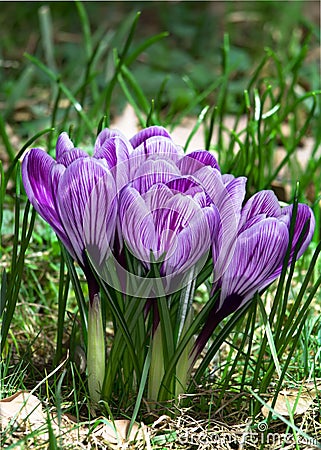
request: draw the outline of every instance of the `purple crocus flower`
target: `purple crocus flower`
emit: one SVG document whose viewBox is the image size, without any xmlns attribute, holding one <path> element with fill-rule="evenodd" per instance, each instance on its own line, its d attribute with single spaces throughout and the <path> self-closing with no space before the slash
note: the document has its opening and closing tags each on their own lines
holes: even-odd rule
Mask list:
<svg viewBox="0 0 321 450">
<path fill-rule="evenodd" d="M 228 266 L 220 278 L 214 285 L 214 289 L 220 289 L 219 297 L 208 317 L 203 329 L 196 340 L 193 351 L 194 359 L 199 355 L 214 330 L 223 319 L 243 306 L 252 298 L 256 292 L 260 292 L 275 280 L 281 273 L 285 257 L 289 243 L 291 218 L 293 209 L 292 205 L 281 208 L 275 194 L 271 191 L 261 191 L 251 197 L 244 206 L 241 212 L 238 234 L 233 254 Z M 305 226 L 307 226 L 301 245 L 296 255 L 297 260 L 307 248 L 313 236 L 315 224 L 314 216 L 311 209 L 306 204 L 298 204 L 295 220 L 294 234 L 291 243 L 290 256 L 288 264 L 292 262 L 299 240 Z"/>
<path fill-rule="evenodd" d="M 201 185 L 192 180 L 185 177 L 177 177 L 168 181 L 165 179 L 171 177 L 172 164 L 168 163 L 169 171 L 147 173 L 144 181 L 136 179 L 131 186 L 127 186 L 122 192 L 120 198 L 120 209 L 119 213 L 122 232 L 126 243 L 133 253 L 146 267 L 150 268 L 151 256 L 154 261 L 162 261 L 160 274 L 164 276 L 189 270 L 203 256 L 209 252 L 213 234 L 220 226 L 220 220 L 219 213 L 215 205 L 211 203 Z M 162 168 L 166 167 L 162 159 Z M 155 183 L 150 180 L 154 177 Z"/>
<path fill-rule="evenodd" d="M 25 156 L 22 163 L 22 177 L 26 193 L 31 203 L 40 215 L 49 223 L 73 258 L 80 264 L 86 275 L 90 288 L 95 289 L 90 294 L 91 299 L 97 292 L 98 288 L 90 271 L 85 249 L 100 263 L 107 258 L 114 235 L 117 211 L 116 188 L 114 178 L 111 172 L 113 165 L 112 158 L 106 155 L 107 149 L 99 144 L 99 140 L 97 140 L 94 157 L 90 157 L 85 151 L 75 147 L 65 132 L 59 136 L 56 146 L 56 161 L 44 151 L 38 148 L 31 149 Z M 113 137 L 114 144 L 118 145 L 117 140 Z"/>
<path fill-rule="evenodd" d="M 215 226 L 205 233 L 203 242 L 203 227 L 201 219 L 199 229 L 193 228 L 194 240 L 202 243 L 203 248 L 208 251 L 212 242 L 215 242 L 216 253 L 215 258 L 215 275 L 217 279 L 229 260 L 235 241 L 245 189 L 246 180 L 243 176 L 238 178 L 222 176 L 217 161 L 211 153 L 205 150 L 197 150 L 186 155 L 181 148 L 175 144 L 166 130 L 162 127 L 154 126 L 142 130 L 130 140 L 131 147 L 128 152 L 129 178 L 130 182 L 121 194 L 120 229 L 127 244 L 136 257 L 145 261 L 149 261 L 151 249 L 155 258 L 160 257 L 162 250 L 167 254 L 167 259 L 162 268 L 162 274 L 176 270 L 173 263 L 174 253 L 173 235 L 177 237 L 181 229 L 184 214 L 188 214 L 186 204 L 184 211 L 176 212 L 172 211 L 172 216 L 177 215 L 181 217 L 181 224 L 165 223 L 171 230 L 171 237 L 165 235 L 164 224 L 160 217 L 165 214 L 169 217 L 168 208 L 176 207 L 181 198 L 191 195 L 186 186 L 192 185 L 204 198 L 207 208 L 213 208 L 216 212 Z M 200 252 L 187 241 L 182 238 L 188 234 L 186 229 L 181 238 L 182 248 L 177 254 L 181 262 L 183 247 L 190 264 L 185 266 L 191 267 L 204 251 Z M 172 188 L 169 183 L 175 188 L 175 197 L 170 203 L 166 195 Z M 172 252 L 172 264 L 169 270 L 169 252 Z M 181 270 L 184 270 L 185 265 L 181 263 Z M 211 242 L 207 239 L 210 234 Z M 176 269 L 180 266 L 177 261 Z M 145 227 L 143 233 L 141 227 Z"/>
</svg>

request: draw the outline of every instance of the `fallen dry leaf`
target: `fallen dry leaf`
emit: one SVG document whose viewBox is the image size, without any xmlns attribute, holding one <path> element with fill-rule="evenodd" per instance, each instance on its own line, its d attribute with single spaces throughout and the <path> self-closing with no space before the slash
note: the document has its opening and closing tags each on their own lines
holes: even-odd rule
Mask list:
<svg viewBox="0 0 321 450">
<path fill-rule="evenodd" d="M 37 397 L 26 391 L 20 391 L 9 397 L 5 398 L 0 401 L 0 420 L 1 428 L 4 429 L 11 423 L 18 425 L 21 429 L 28 429 L 32 431 L 36 430 L 41 426 L 46 423 L 46 419 L 42 409 L 41 403 Z"/>
<path fill-rule="evenodd" d="M 302 389 L 291 389 L 280 391 L 273 409 L 277 413 L 285 417 L 290 417 L 289 411 L 293 411 L 292 412 L 294 416 L 299 416 L 304 414 L 311 405 L 316 397 L 316 389 L 306 387 Z M 270 411 L 267 406 L 262 406 L 262 413 L 266 418 Z M 273 401 L 272 399 L 267 402 L 267 405 L 271 407 Z"/>
<path fill-rule="evenodd" d="M 140 441 L 144 439 L 144 435 L 139 425 L 135 422 L 128 437 L 127 436 L 129 428 L 130 421 L 125 419 L 118 419 L 120 420 L 109 421 L 105 421 L 97 427 L 94 431 L 95 437 L 99 437 L 102 439 L 112 447 L 119 449 L 119 446 L 124 444 L 128 442 L 134 442 Z"/>
</svg>

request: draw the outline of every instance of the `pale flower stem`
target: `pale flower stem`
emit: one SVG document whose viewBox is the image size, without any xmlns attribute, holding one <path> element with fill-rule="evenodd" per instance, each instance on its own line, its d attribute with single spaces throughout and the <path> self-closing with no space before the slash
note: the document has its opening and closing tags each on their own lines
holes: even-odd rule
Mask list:
<svg viewBox="0 0 321 450">
<path fill-rule="evenodd" d="M 153 336 L 151 361 L 148 380 L 148 399 L 151 400 L 157 401 L 158 396 L 164 374 L 164 362 L 163 353 L 162 332 L 160 322 L 157 327 Z"/>
<path fill-rule="evenodd" d="M 106 359 L 105 354 L 105 337 L 102 318 L 101 303 L 99 295 L 97 293 L 93 298 L 89 305 L 88 318 L 88 335 L 87 358 L 88 388 L 91 401 L 95 404 L 97 404 L 101 397 L 101 391 L 104 379 Z"/>
<path fill-rule="evenodd" d="M 175 392 L 175 396 L 177 397 L 185 392 L 187 387 L 188 382 L 191 375 L 191 371 L 190 362 L 189 356 L 192 349 L 194 342 L 192 338 L 184 349 L 184 350 L 179 359 L 176 366 L 176 375 Z M 182 332 L 183 336 L 192 323 L 193 317 L 193 312 L 194 311 L 190 310 L 187 315 Z"/>
</svg>

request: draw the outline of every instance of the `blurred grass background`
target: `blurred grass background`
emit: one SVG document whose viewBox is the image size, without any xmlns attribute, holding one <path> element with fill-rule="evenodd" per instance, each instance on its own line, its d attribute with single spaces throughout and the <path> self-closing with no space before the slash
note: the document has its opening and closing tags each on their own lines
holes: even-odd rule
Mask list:
<svg viewBox="0 0 321 450">
<path fill-rule="evenodd" d="M 148 99 L 156 98 L 164 79 L 168 77 L 161 101 L 162 110 L 173 115 L 186 107 L 197 94 L 203 90 L 219 76 L 221 69 L 223 37 L 228 32 L 230 43 L 230 66 L 231 70 L 227 110 L 233 114 L 237 109 L 249 80 L 267 45 L 278 53 L 281 61 L 290 61 L 309 36 L 309 51 L 298 81 L 304 91 L 318 89 L 320 84 L 320 65 L 319 28 L 320 10 L 318 1 L 288 1 L 182 2 L 178 1 L 152 2 L 112 2 L 84 2 L 89 19 L 93 47 L 100 45 L 95 69 L 98 94 L 107 85 L 112 76 L 113 48 L 121 48 L 126 37 L 127 25 L 137 11 L 141 12 L 133 43 L 139 43 L 157 33 L 168 31 L 170 35 L 143 52 L 131 66 L 131 70 Z M 22 138 L 49 125 L 52 108 L 48 78 L 34 67 L 24 56 L 25 52 L 36 56 L 53 70 L 59 72 L 66 85 L 73 89 L 81 82 L 80 67 L 86 64 L 88 52 L 83 36 L 82 25 L 75 2 L 1 2 L 0 23 L 0 109 L 6 122 L 12 126 L 15 132 Z M 124 106 L 124 95 L 116 95 L 111 112 L 115 114 Z M 211 92 L 211 102 L 216 103 L 215 93 Z M 198 115 L 201 105 L 190 112 Z M 267 66 L 265 76 L 271 75 Z"/>
</svg>

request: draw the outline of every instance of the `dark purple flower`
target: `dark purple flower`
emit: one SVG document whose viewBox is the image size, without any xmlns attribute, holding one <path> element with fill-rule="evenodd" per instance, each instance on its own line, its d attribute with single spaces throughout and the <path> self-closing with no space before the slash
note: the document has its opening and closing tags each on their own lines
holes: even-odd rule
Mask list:
<svg viewBox="0 0 321 450">
<path fill-rule="evenodd" d="M 292 205 L 281 208 L 275 194 L 271 191 L 261 191 L 251 197 L 242 209 L 236 243 L 232 257 L 226 269 L 220 278 L 214 285 L 214 289 L 220 289 L 219 297 L 210 313 L 206 323 L 194 346 L 194 357 L 198 355 L 219 323 L 226 317 L 240 308 L 253 297 L 256 292 L 260 292 L 274 281 L 281 273 L 289 243 L 291 218 L 293 209 Z M 291 244 L 289 263 L 291 264 L 301 234 L 305 226 L 307 227 L 302 243 L 296 256 L 297 260 L 308 247 L 313 235 L 315 224 L 314 216 L 310 208 L 304 204 L 298 204 L 295 220 L 294 234 Z"/>
<path fill-rule="evenodd" d="M 31 149 L 25 156 L 22 163 L 22 177 L 27 196 L 34 207 L 38 212 L 52 227 L 73 258 L 78 261 L 88 276 L 88 263 L 85 253 L 85 248 L 100 263 L 108 256 L 114 235 L 117 211 L 117 202 L 115 182 L 108 165 L 108 160 L 95 157 L 89 157 L 87 153 L 80 149 L 74 148 L 73 144 L 66 133 L 62 133 L 58 139 L 56 147 L 56 160 L 39 148 Z"/>
</svg>

